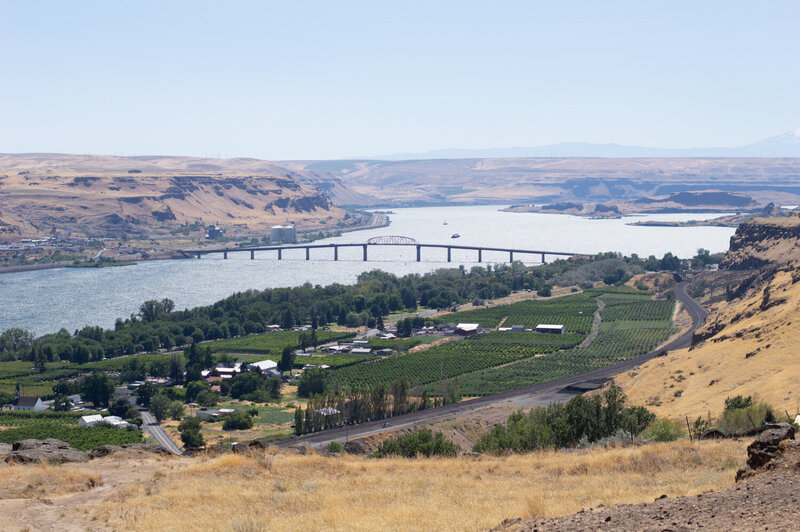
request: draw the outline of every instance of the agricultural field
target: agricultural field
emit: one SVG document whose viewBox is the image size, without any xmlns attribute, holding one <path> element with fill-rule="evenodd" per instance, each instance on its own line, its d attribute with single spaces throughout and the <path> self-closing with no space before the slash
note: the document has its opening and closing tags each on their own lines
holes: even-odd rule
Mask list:
<svg viewBox="0 0 800 532">
<path fill-rule="evenodd" d="M 106 427 L 78 427 L 77 423 L 82 413 L 38 412 L 19 412 L 5 411 L 0 413 L 0 442 L 9 443 L 29 438 L 38 439 L 54 438 L 64 441 L 79 450 L 90 450 L 102 444 L 111 444 L 120 445 L 130 443 L 140 443 L 144 441 L 141 434 L 138 430 L 130 430 Z"/>
<path fill-rule="evenodd" d="M 649 352 L 673 334 L 672 314 L 674 306 L 672 301 L 651 300 L 651 294 L 622 289 L 596 290 L 548 301 L 527 301 L 504 306 L 469 311 L 441 317 L 448 321 L 477 322 L 488 328 L 501 324 L 521 324 L 532 328 L 541 323 L 562 323 L 567 325 L 568 334 L 558 335 L 529 332 L 494 331 L 433 347 L 425 351 L 403 355 L 398 355 L 332 371 L 331 380 L 343 385 L 371 385 L 377 382 L 388 382 L 401 377 L 407 378 L 412 385 L 426 385 L 431 392 L 439 380 L 457 377 L 461 394 L 474 396 L 489 394 L 593 370 Z M 605 302 L 598 334 L 590 345 L 584 348 L 578 347 L 592 327 L 593 315 L 598 308 L 597 297 Z"/>
<path fill-rule="evenodd" d="M 374 350 L 384 349 L 388 348 L 399 352 L 406 351 L 416 346 L 433 342 L 442 338 L 442 336 L 430 335 L 426 335 L 424 336 L 416 336 L 408 338 L 385 339 L 375 338 L 369 340 L 368 346 Z"/>
<path fill-rule="evenodd" d="M 648 318 L 655 316 L 671 316 L 674 303 L 666 301 L 654 301 L 633 296 L 627 299 L 615 298 L 601 313 L 601 322 L 597 337 L 586 348 L 574 348 L 544 357 L 530 358 L 499 368 L 490 368 L 461 376 L 458 381 L 460 390 L 464 396 L 481 396 L 522 387 L 581 373 L 607 366 L 650 352 L 676 332 L 670 319 L 655 320 L 651 319 L 617 319 L 621 316 L 632 317 L 637 315 L 636 308 L 642 307 L 641 317 Z"/>
<path fill-rule="evenodd" d="M 312 337 L 312 331 L 276 331 L 236 338 L 222 340 L 207 344 L 214 352 L 241 353 L 254 353 L 280 356 L 285 347 L 299 347 L 305 338 L 307 345 L 311 345 Z M 355 333 L 325 331 L 317 329 L 316 333 L 317 345 L 334 341 L 338 341 L 352 338 Z"/>
<path fill-rule="evenodd" d="M 505 326 L 520 325 L 533 329 L 540 323 L 552 323 L 565 324 L 568 333 L 585 334 L 591 327 L 593 315 L 597 307 L 595 299 L 599 294 L 589 293 L 583 293 L 544 301 L 536 300 L 524 301 L 507 305 L 464 311 L 446 315 L 439 318 L 439 322 L 456 323 L 479 323 L 483 328 L 492 329 L 497 328 L 501 323 Z"/>
</svg>

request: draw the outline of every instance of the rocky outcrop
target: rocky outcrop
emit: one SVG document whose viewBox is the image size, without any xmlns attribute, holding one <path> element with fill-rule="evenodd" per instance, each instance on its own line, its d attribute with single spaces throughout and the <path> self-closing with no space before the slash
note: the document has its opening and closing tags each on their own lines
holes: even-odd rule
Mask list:
<svg viewBox="0 0 800 532">
<path fill-rule="evenodd" d="M 12 447 L 11 445 L 4 443 L 0 443 L 0 461 L 2 461 L 11 453 Z"/>
<path fill-rule="evenodd" d="M 729 250 L 720 264 L 721 269 L 737 270 L 758 269 L 768 265 L 783 264 L 800 259 L 800 217 L 796 216 L 777 218 L 757 218 L 741 224 L 731 238 Z"/>
<path fill-rule="evenodd" d="M 13 444 L 11 452 L 6 456 L 5 461 L 9 463 L 39 463 L 43 461 L 51 463 L 80 462 L 87 462 L 90 458 L 89 453 L 76 450 L 71 447 L 65 442 L 51 438 L 44 440 L 39 440 L 31 439 L 18 441 Z"/>
<path fill-rule="evenodd" d="M 775 461 L 781 454 L 781 443 L 787 440 L 794 440 L 795 433 L 792 425 L 785 423 L 775 423 L 760 427 L 763 429 L 755 440 L 748 446 L 747 451 L 748 457 L 746 466 L 742 468 L 737 472 L 736 479 L 738 481 L 752 475 L 758 469 L 774 467 Z"/>
</svg>

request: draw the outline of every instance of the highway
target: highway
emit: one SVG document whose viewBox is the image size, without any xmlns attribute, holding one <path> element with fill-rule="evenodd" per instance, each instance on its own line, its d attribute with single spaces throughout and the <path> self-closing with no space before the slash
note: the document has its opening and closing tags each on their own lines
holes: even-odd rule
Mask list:
<svg viewBox="0 0 800 532">
<path fill-rule="evenodd" d="M 182 451 L 171 439 L 160 426 L 152 414 L 147 411 L 142 411 L 141 416 L 144 423 L 142 426 L 144 431 L 152 436 L 160 445 L 174 454 L 179 455 L 183 455 Z"/>
<path fill-rule="evenodd" d="M 494 406 L 543 406 L 556 401 L 563 402 L 580 393 L 580 390 L 566 390 L 584 383 L 595 383 L 602 382 L 634 368 L 664 352 L 690 347 L 694 331 L 705 322 L 708 312 L 687 293 L 689 282 L 683 281 L 675 286 L 674 290 L 677 300 L 681 302 L 692 320 L 692 326 L 680 336 L 666 345 L 639 357 L 587 373 L 571 376 L 514 390 L 507 391 L 436 408 L 419 411 L 383 420 L 369 422 L 351 426 L 328 430 L 276 443 L 279 448 L 301 443 L 305 443 L 314 446 L 323 446 L 333 441 L 344 441 L 391 430 L 429 424 L 454 418 L 467 413 Z"/>
</svg>

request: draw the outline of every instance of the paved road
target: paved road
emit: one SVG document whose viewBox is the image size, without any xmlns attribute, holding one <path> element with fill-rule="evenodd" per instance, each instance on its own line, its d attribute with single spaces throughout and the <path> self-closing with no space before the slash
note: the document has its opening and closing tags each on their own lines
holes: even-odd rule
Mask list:
<svg viewBox="0 0 800 532">
<path fill-rule="evenodd" d="M 152 415 L 147 411 L 142 411 L 141 415 L 143 422 L 143 427 L 144 431 L 151 435 L 160 445 L 170 451 L 174 454 L 179 455 L 183 454 L 181 450 L 171 439 L 160 426 Z"/>
<path fill-rule="evenodd" d="M 315 446 L 323 446 L 332 441 L 343 441 L 392 430 L 428 424 L 454 418 L 470 412 L 494 406 L 543 406 L 555 401 L 565 401 L 579 393 L 565 388 L 588 382 L 602 382 L 634 368 L 666 351 L 689 347 L 695 330 L 705 322 L 708 312 L 687 293 L 688 282 L 684 281 L 676 285 L 675 290 L 676 297 L 688 312 L 693 322 L 692 327 L 682 335 L 665 346 L 634 359 L 586 373 L 563 378 L 534 385 L 427 410 L 419 411 L 383 420 L 364 423 L 358 425 L 328 430 L 277 443 L 278 448 L 300 443 L 305 443 Z"/>
</svg>

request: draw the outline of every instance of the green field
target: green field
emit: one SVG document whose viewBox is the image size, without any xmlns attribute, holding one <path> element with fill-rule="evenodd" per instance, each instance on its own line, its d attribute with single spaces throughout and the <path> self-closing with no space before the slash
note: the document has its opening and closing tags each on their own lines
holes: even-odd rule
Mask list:
<svg viewBox="0 0 800 532">
<path fill-rule="evenodd" d="M 280 356 L 285 347 L 300 347 L 302 334 L 311 342 L 311 331 L 277 331 L 217 341 L 206 345 L 216 352 L 241 353 L 254 353 Z M 330 342 L 351 339 L 355 333 L 325 331 L 317 329 L 316 333 L 318 345 Z"/>
<path fill-rule="evenodd" d="M 650 294 L 628 290 L 598 290 L 545 301 L 527 301 L 504 306 L 468 311 L 442 317 L 445 321 L 481 323 L 485 327 L 495 327 L 503 321 L 505 325 L 520 324 L 532 328 L 541 323 L 564 323 L 570 333 L 559 335 L 525 332 L 495 331 L 444 344 L 414 354 L 398 355 L 332 371 L 330 375 L 331 381 L 344 385 L 369 385 L 405 377 L 413 384 L 427 385 L 432 392 L 440 378 L 459 377 L 459 388 L 464 395 L 484 395 L 592 370 L 647 353 L 674 333 L 671 318 L 674 302 L 652 300 Z M 578 347 L 591 327 L 598 297 L 602 297 L 605 307 L 601 314 L 602 321 L 596 338 L 587 348 Z"/>
<path fill-rule="evenodd" d="M 128 443 L 142 443 L 143 439 L 139 431 L 104 427 L 78 427 L 77 423 L 82 413 L 32 412 L 15 412 L 7 411 L 0 414 L 0 442 L 11 443 L 28 438 L 37 439 L 56 438 L 69 444 L 74 448 L 81 450 L 90 450 L 102 444 L 111 444 L 120 445 Z"/>
<path fill-rule="evenodd" d="M 528 358 L 501 368 L 491 368 L 462 375 L 458 381 L 462 394 L 469 396 L 485 395 L 518 388 L 589 371 L 614 364 L 649 352 L 668 339 L 675 331 L 671 320 L 633 319 L 616 319 L 620 316 L 632 317 L 637 315 L 637 308 L 643 308 L 642 317 L 647 318 L 655 316 L 672 316 L 673 302 L 648 300 L 635 296 L 627 298 L 615 297 L 601 313 L 601 322 L 597 337 L 588 347 L 565 350 L 545 357 Z"/>
<path fill-rule="evenodd" d="M 526 301 L 505 305 L 459 312 L 439 317 L 439 322 L 456 323 L 478 323 L 484 328 L 494 329 L 502 322 L 504 326 L 521 325 L 531 329 L 542 323 L 556 323 L 566 325 L 567 332 L 582 334 L 590 329 L 593 315 L 597 307 L 595 300 L 596 294 L 576 294 L 570 296 L 541 301 L 537 300 Z"/>
</svg>

